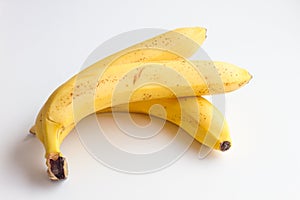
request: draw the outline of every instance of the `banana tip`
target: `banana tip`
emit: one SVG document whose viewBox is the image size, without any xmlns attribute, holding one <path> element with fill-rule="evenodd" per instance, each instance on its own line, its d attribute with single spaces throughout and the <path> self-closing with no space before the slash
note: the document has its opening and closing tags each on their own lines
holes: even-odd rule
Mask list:
<svg viewBox="0 0 300 200">
<path fill-rule="evenodd" d="M 67 167 L 67 163 L 65 158 L 60 156 L 55 156 L 47 159 L 48 173 L 50 179 L 53 180 L 62 180 L 67 178 L 68 172 Z"/>
<path fill-rule="evenodd" d="M 248 72 L 250 78 L 249 79 L 250 81 L 253 77 L 253 75 Z"/>
<path fill-rule="evenodd" d="M 225 141 L 221 143 L 220 144 L 220 150 L 223 151 L 227 151 L 229 148 L 230 150 L 231 144 L 229 141 Z"/>
</svg>

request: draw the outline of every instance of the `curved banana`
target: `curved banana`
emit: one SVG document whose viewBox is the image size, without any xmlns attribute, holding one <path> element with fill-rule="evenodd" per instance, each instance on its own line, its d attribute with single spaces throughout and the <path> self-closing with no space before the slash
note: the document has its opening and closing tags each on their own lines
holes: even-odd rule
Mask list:
<svg viewBox="0 0 300 200">
<path fill-rule="evenodd" d="M 147 114 L 160 118 L 165 119 L 179 126 L 180 127 L 201 143 L 211 148 L 222 151 L 225 151 L 229 149 L 231 145 L 231 140 L 228 125 L 222 113 L 206 99 L 202 97 L 183 97 L 181 98 L 173 98 L 155 99 L 143 101 L 135 102 L 130 102 L 128 106 L 128 104 L 118 105 L 111 108 L 104 109 L 99 111 L 99 113 L 108 112 L 127 112 Z M 159 107 L 153 107 L 153 105 L 158 105 L 163 106 L 166 113 L 165 115 L 161 111 Z M 196 103 L 199 109 L 195 108 L 194 102 Z"/>
<path fill-rule="evenodd" d="M 53 180 L 63 179 L 67 177 L 67 163 L 60 150 L 60 146 L 63 140 L 79 121 L 86 116 L 97 111 L 125 103 L 142 101 L 156 99 L 223 93 L 235 90 L 243 86 L 251 79 L 251 75 L 245 70 L 230 64 L 221 62 L 197 61 L 190 62 L 184 59 L 195 53 L 206 37 L 206 29 L 194 27 L 178 29 L 165 33 L 116 53 L 101 60 L 80 72 L 62 85 L 53 92 L 44 105 L 37 116 L 35 124 L 30 131 L 35 134 L 43 144 L 46 152 L 45 154 L 48 170 L 49 178 Z M 132 92 L 138 89 L 135 93 Z"/>
<path fill-rule="evenodd" d="M 90 114 L 103 109 L 124 103 L 154 99 L 169 98 L 188 96 L 196 96 L 227 92 L 237 89 L 245 84 L 251 79 L 251 75 L 245 70 L 230 64 L 221 62 L 197 61 L 193 62 L 183 61 L 168 61 L 144 64 L 138 63 L 125 64 L 121 66 L 115 65 L 110 66 L 102 75 L 99 80 L 95 78 L 94 73 L 90 74 L 81 72 L 61 86 L 52 94 L 41 110 L 31 131 L 35 133 L 42 142 L 46 151 L 46 155 L 49 177 L 54 180 L 65 178 L 67 173 L 65 168 L 66 162 L 62 155 L 60 148 L 61 142 L 80 120 Z M 149 80 L 155 83 L 162 83 L 160 84 L 149 84 L 139 88 L 142 85 L 147 83 Z M 139 87 L 138 92 L 131 93 Z"/>
<path fill-rule="evenodd" d="M 95 81 L 100 75 L 96 72 L 100 69 L 104 70 L 109 65 L 118 65 L 127 63 L 144 62 L 163 60 L 178 60 L 193 55 L 204 41 L 206 37 L 206 29 L 199 27 L 189 27 L 187 28 L 181 28 L 170 31 L 147 40 L 120 51 L 97 62 L 81 72 L 83 76 L 88 76 L 86 80 L 93 80 L 90 84 L 95 88 Z M 63 139 L 72 128 L 74 127 L 75 123 L 67 117 L 66 123 L 62 123 L 53 116 L 60 115 L 60 114 L 56 112 L 52 113 L 53 109 L 62 112 L 64 111 L 63 107 L 73 107 L 71 106 L 73 99 L 73 92 L 76 79 L 80 82 L 80 76 L 76 75 L 57 89 L 49 98 L 39 113 L 37 117 L 35 125 L 31 128 L 30 132 L 37 135 L 38 137 L 44 145 L 46 152 L 46 163 L 48 167 L 48 172 L 50 179 L 54 180 L 66 178 L 67 174 L 66 165 L 68 165 L 60 152 L 58 147 Z M 71 108 L 66 114 L 72 114 Z"/>
</svg>

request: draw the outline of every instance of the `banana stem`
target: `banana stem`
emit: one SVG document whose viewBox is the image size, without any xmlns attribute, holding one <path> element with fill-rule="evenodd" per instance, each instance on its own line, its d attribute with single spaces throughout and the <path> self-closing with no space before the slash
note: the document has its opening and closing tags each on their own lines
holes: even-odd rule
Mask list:
<svg viewBox="0 0 300 200">
<path fill-rule="evenodd" d="M 59 155 L 59 153 L 52 153 L 54 154 L 49 154 L 48 158 L 47 156 L 46 165 L 48 166 L 48 170 L 47 171 L 50 179 L 53 180 L 59 180 L 66 179 L 68 174 L 67 163 L 65 158 Z"/>
</svg>

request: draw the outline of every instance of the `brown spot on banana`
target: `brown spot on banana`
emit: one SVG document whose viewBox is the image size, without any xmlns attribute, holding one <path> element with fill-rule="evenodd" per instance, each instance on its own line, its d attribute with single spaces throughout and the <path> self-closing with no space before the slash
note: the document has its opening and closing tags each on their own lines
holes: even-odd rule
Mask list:
<svg viewBox="0 0 300 200">
<path fill-rule="evenodd" d="M 139 69 L 138 68 L 138 72 L 134 75 L 133 81 L 133 84 L 135 84 L 137 80 L 141 77 L 141 74 L 144 69 L 144 67 Z"/>
</svg>

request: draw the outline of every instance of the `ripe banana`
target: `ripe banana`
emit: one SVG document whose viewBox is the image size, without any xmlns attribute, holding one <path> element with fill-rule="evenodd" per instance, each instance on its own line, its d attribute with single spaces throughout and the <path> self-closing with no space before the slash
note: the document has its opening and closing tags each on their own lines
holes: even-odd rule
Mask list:
<svg viewBox="0 0 300 200">
<path fill-rule="evenodd" d="M 180 98 L 173 98 L 155 99 L 143 101 L 135 102 L 130 102 L 129 105 L 127 104 L 118 105 L 111 108 L 104 109 L 99 111 L 99 113 L 108 112 L 127 112 L 136 113 L 149 114 L 156 117 L 164 119 L 177 125 L 188 133 L 201 143 L 207 146 L 221 151 L 225 151 L 229 149 L 231 145 L 231 140 L 227 123 L 224 117 L 220 111 L 207 100 L 202 97 L 182 97 Z M 155 107 L 152 105 L 158 105 L 163 106 L 166 113 L 166 115 L 162 112 L 159 107 Z M 196 102 L 196 108 L 194 103 L 194 102 Z"/>
<path fill-rule="evenodd" d="M 92 113 L 130 102 L 153 101 L 157 99 L 164 101 L 163 99 L 169 98 L 189 96 L 196 96 L 229 92 L 237 89 L 248 83 L 252 76 L 245 70 L 230 64 L 221 62 L 197 61 L 189 61 L 184 59 L 195 53 L 206 37 L 206 29 L 200 28 L 183 28 L 174 30 L 145 41 L 109 56 L 97 62 L 74 76 L 54 91 L 42 108 L 37 116 L 35 124 L 30 131 L 35 134 L 43 144 L 46 152 L 45 155 L 49 178 L 53 180 L 63 179 L 67 177 L 67 163 L 60 150 L 61 143 L 68 134 L 81 119 Z M 199 141 L 204 141 L 201 137 L 196 135 Z M 209 141 L 206 145 L 214 147 Z M 191 132 L 187 127 L 189 125 L 185 125 L 187 131 Z M 207 109 L 212 107 L 207 104 Z M 216 131 L 214 134 L 220 133 Z"/>
<path fill-rule="evenodd" d="M 237 89 L 247 83 L 251 77 L 247 71 L 230 64 L 221 62 L 197 61 L 193 62 L 181 61 L 167 61 L 165 62 L 148 63 L 145 65 L 138 63 L 125 64 L 121 66 L 115 65 L 110 66 L 95 84 L 94 76 L 83 75 L 80 73 L 58 88 L 50 97 L 41 110 L 36 120 L 36 123 L 31 132 L 35 133 L 42 142 L 46 151 L 46 155 L 49 177 L 54 180 L 65 178 L 67 174 L 65 167 L 66 163 L 59 148 L 63 140 L 67 135 L 81 119 L 92 113 L 106 108 L 125 103 L 155 99 L 180 97 L 187 96 L 196 96 L 226 92 Z M 162 84 L 150 84 L 139 88 L 138 92 L 132 93 L 139 86 L 149 81 Z M 218 78 L 213 69 L 221 76 Z M 168 76 L 164 76 L 167 72 Z"/>
<path fill-rule="evenodd" d="M 90 76 L 89 79 L 94 81 L 98 79 L 99 74 L 94 72 L 100 69 L 104 70 L 107 66 L 127 63 L 142 62 L 165 60 L 176 60 L 193 55 L 204 41 L 206 37 L 206 29 L 199 27 L 193 27 L 189 28 L 181 28 L 173 30 L 137 44 L 118 52 L 99 61 L 82 71 L 82 76 Z M 63 111 L 60 106 L 65 107 L 71 107 L 74 87 L 76 79 L 81 79 L 76 75 L 57 89 L 49 98 L 39 113 L 34 126 L 30 130 L 30 132 L 37 135 L 45 147 L 49 178 L 54 180 L 66 178 L 67 174 L 66 166 L 67 164 L 57 147 L 61 142 L 67 133 L 74 127 L 75 123 L 70 120 L 66 120 L 69 125 L 65 126 L 54 120 L 52 116 L 57 114 L 57 112 L 52 112 L 53 109 Z M 91 83 L 94 88 L 95 84 Z M 80 87 L 80 85 L 76 85 L 76 87 Z M 68 113 L 72 115 L 72 111 Z M 65 131 L 65 135 L 61 133 Z M 66 92 L 61 91 L 66 90 Z"/>
</svg>

